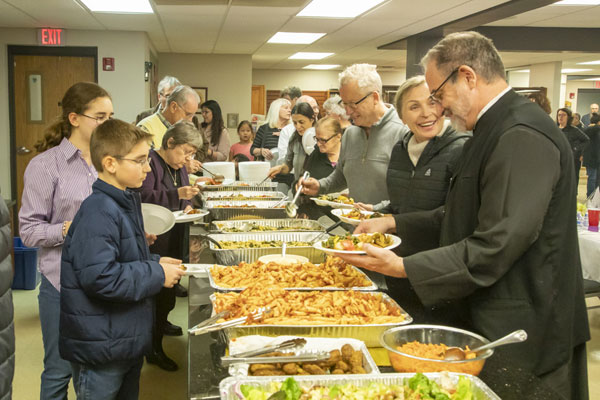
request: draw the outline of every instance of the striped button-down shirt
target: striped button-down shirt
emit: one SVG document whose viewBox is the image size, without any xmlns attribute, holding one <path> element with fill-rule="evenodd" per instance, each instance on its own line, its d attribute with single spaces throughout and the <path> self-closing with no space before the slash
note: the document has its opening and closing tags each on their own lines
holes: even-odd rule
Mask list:
<svg viewBox="0 0 600 400">
<path fill-rule="evenodd" d="M 80 152 L 69 140 L 64 138 L 59 145 L 38 155 L 31 160 L 26 169 L 24 176 L 24 188 L 19 216 L 20 236 L 26 246 L 39 248 L 38 255 L 40 271 L 52 284 L 56 289 L 60 291 L 60 270 L 63 239 L 62 230 L 64 221 L 72 221 L 81 204 L 92 193 L 92 184 L 97 178 L 97 173 L 94 167 L 84 160 Z"/>
</svg>

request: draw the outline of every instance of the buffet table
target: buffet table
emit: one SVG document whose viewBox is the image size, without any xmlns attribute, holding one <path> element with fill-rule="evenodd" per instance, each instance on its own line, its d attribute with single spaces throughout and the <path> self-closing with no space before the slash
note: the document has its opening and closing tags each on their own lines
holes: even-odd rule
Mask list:
<svg viewBox="0 0 600 400">
<path fill-rule="evenodd" d="M 580 253 L 583 275 L 584 279 L 594 280 L 595 281 L 600 282 L 600 234 L 598 231 L 591 231 L 587 229 L 579 229 L 578 234 Z"/>
<path fill-rule="evenodd" d="M 229 375 L 227 369 L 221 366 L 220 357 L 224 355 L 227 347 L 226 337 L 221 331 L 196 336 L 188 335 L 188 399 L 220 399 L 219 383 Z M 479 377 L 500 397 L 508 399 L 515 398 L 539 399 L 549 400 L 561 398 L 536 377 L 516 367 L 513 362 L 502 353 L 501 349 L 497 349 L 493 356 L 488 359 Z M 188 327 L 192 327 L 211 316 L 212 310 L 209 298 L 213 291 L 208 282 L 208 278 L 190 276 L 189 283 L 189 316 Z M 206 233 L 201 227 L 193 226 L 190 233 L 190 263 L 210 264 L 215 262 L 212 252 L 204 247 L 198 235 Z M 390 366 L 379 366 L 381 373 L 395 372 Z M 412 314 L 415 321 L 424 322 L 424 316 Z"/>
</svg>

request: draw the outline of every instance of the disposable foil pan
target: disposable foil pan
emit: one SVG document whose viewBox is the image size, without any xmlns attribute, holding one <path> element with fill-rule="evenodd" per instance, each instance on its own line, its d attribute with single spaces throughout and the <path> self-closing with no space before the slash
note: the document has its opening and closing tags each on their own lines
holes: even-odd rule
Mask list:
<svg viewBox="0 0 600 400">
<path fill-rule="evenodd" d="M 341 350 L 342 345 L 349 344 L 356 351 L 360 351 L 363 355 L 363 367 L 367 374 L 379 374 L 380 372 L 376 364 L 364 343 L 365 342 L 350 338 L 310 338 L 305 338 L 307 343 L 301 350 L 285 350 L 284 353 L 294 352 L 296 354 L 302 354 L 319 351 L 324 351 Z M 261 348 L 271 344 L 278 344 L 288 340 L 298 338 L 298 336 L 283 336 L 276 338 L 257 336 L 247 336 L 242 338 L 238 338 L 236 342 L 229 342 L 229 349 L 230 353 L 233 357 L 237 353 L 257 348 Z M 239 363 L 229 366 L 229 374 L 233 376 L 249 376 L 249 364 Z M 250 342 L 256 345 L 248 347 L 241 343 L 245 339 L 249 339 L 245 342 Z"/>
<path fill-rule="evenodd" d="M 396 322 L 381 324 L 345 325 L 269 325 L 265 324 L 253 325 L 241 325 L 226 329 L 225 332 L 229 340 L 239 337 L 251 335 L 274 336 L 280 336 L 284 335 L 295 336 L 320 337 L 329 337 L 338 338 L 343 337 L 352 338 L 363 341 L 367 347 L 380 347 L 379 338 L 382 332 L 392 327 L 410 324 L 414 319 L 405 311 L 391 298 L 387 294 L 379 292 L 373 292 L 373 294 L 381 294 L 384 301 L 391 303 L 394 307 L 398 307 L 404 316 L 404 320 L 400 322 Z M 215 296 L 214 294 L 209 297 L 213 305 L 213 314 L 214 312 L 214 306 Z"/>
<path fill-rule="evenodd" d="M 248 182 L 236 181 L 229 185 L 204 185 L 202 188 L 203 191 L 268 191 L 276 191 L 277 187 L 277 182 L 265 182 L 260 185 L 254 183 Z"/>
<path fill-rule="evenodd" d="M 268 191 L 261 190 L 257 191 L 218 191 L 202 192 L 202 198 L 207 201 L 221 200 L 233 197 L 241 196 L 246 197 L 252 199 L 251 201 L 277 201 L 282 199 L 286 197 L 285 193 L 274 191 Z M 243 201 L 247 201 L 249 200 L 239 199 Z"/>
<path fill-rule="evenodd" d="M 325 230 L 325 227 L 319 222 L 314 220 L 282 218 L 282 219 L 243 220 L 221 221 L 213 221 L 211 225 L 211 231 L 218 233 L 242 233 L 240 232 L 226 232 L 225 229 L 232 228 L 240 228 L 246 225 L 247 223 L 259 226 L 275 227 L 279 230 L 291 232 L 292 231 L 310 231 L 321 232 Z M 256 233 L 271 232 L 269 231 L 251 231 L 253 230 L 243 233 Z"/>
<path fill-rule="evenodd" d="M 298 382 L 301 387 L 309 387 L 317 385 L 328 386 L 332 386 L 338 384 L 353 384 L 359 386 L 367 385 L 373 382 L 385 384 L 402 384 L 408 379 L 416 375 L 411 373 L 393 373 L 395 374 L 363 375 L 341 375 L 295 376 L 294 379 Z M 245 377 L 238 376 L 227 378 L 221 381 L 220 386 L 221 400 L 239 400 L 239 398 L 235 393 L 236 386 L 243 384 L 258 386 L 268 389 L 270 382 L 281 382 L 288 378 L 287 376 L 261 377 Z M 472 382 L 474 390 L 474 398 L 482 400 L 501 400 L 483 381 L 477 377 L 470 375 L 455 373 L 424 373 L 425 376 L 439 383 L 445 375 L 452 383 L 457 384 L 460 376 L 464 376 Z"/>
<path fill-rule="evenodd" d="M 282 204 L 279 205 L 279 208 L 270 208 L 277 205 L 278 201 L 206 201 L 205 206 L 208 210 L 213 220 L 229 220 L 234 219 L 238 220 L 255 219 L 286 218 L 285 208 L 281 208 Z M 223 208 L 217 206 L 230 206 Z M 243 207 L 245 206 L 254 206 L 252 207 Z"/>
<path fill-rule="evenodd" d="M 286 287 L 282 289 L 288 290 L 309 291 L 338 291 L 343 290 L 366 291 L 376 291 L 378 288 L 376 284 L 362 271 L 359 268 L 352 266 L 358 273 L 364 276 L 370 284 L 368 286 L 360 287 L 350 287 L 346 288 L 340 287 Z M 217 290 L 222 291 L 241 291 L 245 289 L 245 287 L 232 288 L 220 286 L 214 279 L 210 271 L 214 266 L 208 270 L 208 276 L 211 287 Z M 232 268 L 229 265 L 228 268 Z"/>
<path fill-rule="evenodd" d="M 275 232 L 255 233 L 238 233 L 216 234 L 209 234 L 208 236 L 217 241 L 245 241 L 249 240 L 264 241 L 274 240 L 311 242 L 318 234 L 314 232 Z M 219 249 L 212 241 L 209 248 L 214 251 L 218 263 L 226 265 L 231 265 L 238 264 L 243 261 L 248 262 L 253 262 L 263 255 L 274 254 L 282 254 L 282 247 L 256 248 L 232 249 Z M 287 246 L 287 254 L 291 254 L 300 255 L 308 258 L 310 262 L 316 263 L 320 263 L 324 260 L 325 254 L 311 246 L 305 246 L 297 247 Z"/>
</svg>

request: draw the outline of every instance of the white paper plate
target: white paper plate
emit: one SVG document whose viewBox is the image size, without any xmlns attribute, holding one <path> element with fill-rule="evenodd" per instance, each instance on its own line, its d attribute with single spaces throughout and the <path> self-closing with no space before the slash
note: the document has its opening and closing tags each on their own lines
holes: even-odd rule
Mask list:
<svg viewBox="0 0 600 400">
<path fill-rule="evenodd" d="M 219 185 L 207 185 L 207 181 L 203 181 L 196 183 L 200 186 L 205 186 L 214 187 L 231 185 L 236 181 L 232 179 L 224 179 L 223 183 Z"/>
<path fill-rule="evenodd" d="M 359 220 L 346 217 L 342 214 L 347 214 L 349 211 L 346 209 L 335 209 L 331 211 L 333 215 L 337 216 L 340 220 L 344 222 L 355 226 L 359 225 L 362 220 Z M 360 213 L 364 215 L 371 215 L 375 213 L 373 212 L 360 210 Z"/>
<path fill-rule="evenodd" d="M 313 200 L 317 205 L 322 206 L 327 206 L 338 209 L 350 209 L 354 208 L 354 204 L 347 204 L 329 201 L 320 199 L 316 197 L 312 197 L 311 200 Z"/>
<path fill-rule="evenodd" d="M 192 275 L 198 277 L 208 277 L 208 272 L 211 267 L 215 265 L 216 264 L 191 264 L 185 263 L 183 264 L 186 268 L 185 275 L 189 275 L 188 276 Z"/>
<path fill-rule="evenodd" d="M 327 253 L 334 254 L 332 253 L 353 254 L 366 254 L 366 252 L 361 250 L 356 250 L 352 251 L 332 249 L 326 248 L 322 246 L 322 241 L 319 241 L 312 245 L 315 249 L 320 250 Z M 385 249 L 390 250 L 399 246 L 401 242 L 400 238 L 394 235 L 387 234 L 385 235 L 392 238 L 392 244 L 384 248 Z M 351 236 L 359 236 L 358 234 Z"/>
<path fill-rule="evenodd" d="M 168 209 L 158 205 L 147 203 L 142 203 L 141 207 L 144 224 L 145 232 L 149 234 L 160 235 L 170 230 L 175 225 L 175 215 Z"/>
<path fill-rule="evenodd" d="M 199 213 L 191 214 L 186 214 L 185 215 L 183 211 L 176 211 L 172 213 L 175 217 L 175 222 L 178 223 L 184 223 L 196 221 L 201 219 L 205 216 L 209 214 L 209 212 L 204 210 L 199 210 Z"/>
</svg>

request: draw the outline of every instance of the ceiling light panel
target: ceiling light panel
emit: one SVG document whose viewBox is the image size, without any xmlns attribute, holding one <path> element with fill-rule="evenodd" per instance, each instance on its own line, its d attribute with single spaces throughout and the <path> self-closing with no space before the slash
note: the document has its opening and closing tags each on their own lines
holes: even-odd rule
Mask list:
<svg viewBox="0 0 600 400">
<path fill-rule="evenodd" d="M 340 65 L 320 64 L 311 64 L 304 67 L 302 68 L 305 69 L 325 70 L 328 70 L 338 68 L 340 67 Z"/>
<path fill-rule="evenodd" d="M 90 11 L 94 12 L 117 13 L 154 13 L 148 0 L 125 0 L 127 1 L 119 0 L 80 0 Z"/>
<path fill-rule="evenodd" d="M 335 53 L 327 52 L 298 52 L 289 57 L 289 59 L 318 60 L 323 59 L 330 56 L 334 54 Z"/>
<path fill-rule="evenodd" d="M 580 65 L 600 65 L 600 60 L 594 60 L 596 61 L 580 62 L 576 64 Z"/>
<path fill-rule="evenodd" d="M 278 32 L 268 40 L 268 43 L 295 44 L 311 44 L 325 35 L 325 33 L 312 33 L 290 32 Z"/>
<path fill-rule="evenodd" d="M 552 5 L 559 6 L 571 5 L 572 6 L 579 6 L 596 5 L 600 5 L 600 1 L 598 0 L 563 0 L 552 4 Z"/>
<path fill-rule="evenodd" d="M 387 0 L 314 0 L 296 15 L 299 17 L 310 17 L 333 18 L 353 18 L 369 10 L 382 3 Z"/>
<path fill-rule="evenodd" d="M 569 68 L 565 68 L 560 71 L 564 74 L 567 73 L 572 73 L 585 72 L 592 71 L 592 69 L 583 69 Z"/>
</svg>

